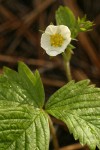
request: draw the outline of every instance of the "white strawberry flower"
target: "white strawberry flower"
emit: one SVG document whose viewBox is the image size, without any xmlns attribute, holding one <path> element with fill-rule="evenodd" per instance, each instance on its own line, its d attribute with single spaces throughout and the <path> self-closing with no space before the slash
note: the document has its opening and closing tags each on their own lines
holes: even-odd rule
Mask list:
<svg viewBox="0 0 100 150">
<path fill-rule="evenodd" d="M 42 34 L 41 39 L 41 46 L 46 52 L 49 56 L 55 56 L 63 52 L 64 52 L 71 40 L 71 33 L 68 27 L 64 25 L 60 25 L 56 26 L 52 25 L 49 25 L 46 29 L 44 33 Z"/>
</svg>

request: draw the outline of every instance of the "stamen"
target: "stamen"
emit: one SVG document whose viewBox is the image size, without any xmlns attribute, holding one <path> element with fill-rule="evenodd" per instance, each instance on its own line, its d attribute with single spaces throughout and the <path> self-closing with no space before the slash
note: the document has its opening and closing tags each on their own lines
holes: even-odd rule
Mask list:
<svg viewBox="0 0 100 150">
<path fill-rule="evenodd" d="M 62 35 L 57 33 L 55 34 L 54 34 L 50 36 L 50 40 L 51 46 L 57 47 L 61 47 L 64 41 L 64 39 Z"/>
</svg>

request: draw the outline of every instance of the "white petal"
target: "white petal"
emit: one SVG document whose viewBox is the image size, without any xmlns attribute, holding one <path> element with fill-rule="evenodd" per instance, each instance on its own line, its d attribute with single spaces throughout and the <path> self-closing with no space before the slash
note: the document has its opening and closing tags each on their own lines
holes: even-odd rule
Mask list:
<svg viewBox="0 0 100 150">
<path fill-rule="evenodd" d="M 52 50 L 53 51 L 49 50 L 45 52 L 50 56 L 55 56 L 63 52 L 64 51 L 59 51 L 54 49 Z"/>
<path fill-rule="evenodd" d="M 55 56 L 65 51 L 66 46 L 58 47 L 49 46 L 47 50 L 46 51 L 47 54 L 51 56 Z"/>
<path fill-rule="evenodd" d="M 54 50 L 53 51 L 49 50 L 51 51 L 46 51 L 46 53 L 50 56 L 57 56 L 58 54 L 58 52 Z"/>
<path fill-rule="evenodd" d="M 50 25 L 46 28 L 45 33 L 48 33 L 49 35 L 54 34 L 57 32 L 57 26 L 51 25 Z"/>
<path fill-rule="evenodd" d="M 71 38 L 67 39 L 69 40 L 65 40 L 62 46 L 62 49 L 66 49 L 71 40 Z"/>
<path fill-rule="evenodd" d="M 70 37 L 71 36 L 71 33 L 69 29 L 67 26 L 64 26 L 62 25 L 60 27 L 61 28 L 61 35 L 63 35 L 64 37 Z M 61 27 L 62 27 L 62 28 Z"/>
<path fill-rule="evenodd" d="M 48 34 L 44 33 L 43 33 L 41 37 L 41 47 L 46 50 L 48 50 L 48 48 L 50 45 L 50 36 Z"/>
</svg>

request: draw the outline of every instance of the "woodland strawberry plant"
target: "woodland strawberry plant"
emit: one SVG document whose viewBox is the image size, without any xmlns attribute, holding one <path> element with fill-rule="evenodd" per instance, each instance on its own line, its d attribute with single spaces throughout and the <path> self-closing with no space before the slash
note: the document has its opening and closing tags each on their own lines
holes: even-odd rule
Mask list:
<svg viewBox="0 0 100 150">
<path fill-rule="evenodd" d="M 57 26 L 49 26 L 49 29 L 55 28 L 55 32 L 49 30 L 47 33 L 47 29 L 43 34 L 45 39 L 45 32 L 48 37 L 47 42 L 45 45 L 46 40 L 42 39 L 42 47 L 49 45 L 49 46 L 46 50 L 47 54 L 54 56 L 57 54 L 57 47 L 58 49 L 58 54 L 62 53 L 63 58 L 64 58 L 66 74 L 69 82 L 57 91 L 45 102 L 45 94 L 42 82 L 38 71 L 33 72 L 22 62 L 18 62 L 18 72 L 4 66 L 3 73 L 0 77 L 0 150 L 49 150 L 50 132 L 50 128 L 54 140 L 54 144 L 55 150 L 59 149 L 56 142 L 53 124 L 50 118 L 50 115 L 54 116 L 57 119 L 59 119 L 64 122 L 67 126 L 70 132 L 74 135 L 75 140 L 79 139 L 79 142 L 83 145 L 87 144 L 90 150 L 95 150 L 97 146 L 100 150 L 100 89 L 94 86 L 89 84 L 89 79 L 80 81 L 76 83 L 72 80 L 69 63 L 71 58 L 72 50 L 74 46 L 70 44 L 71 39 L 75 39 L 77 35 L 80 31 L 87 31 L 92 27 L 93 23 L 86 21 L 85 17 L 81 19 L 80 18 L 76 19 L 70 9 L 66 7 L 61 7 L 56 11 L 56 16 Z M 72 33 L 67 36 L 63 36 L 65 29 L 67 33 Z M 63 50 L 63 43 L 65 39 L 64 48 Z M 65 27 L 64 31 L 61 27 Z M 62 48 L 61 52 L 59 46 Z M 60 37 L 60 43 L 58 42 Z M 54 50 L 56 52 L 51 52 Z M 68 39 L 68 42 L 65 41 Z M 50 41 L 52 45 L 50 45 Z"/>
</svg>

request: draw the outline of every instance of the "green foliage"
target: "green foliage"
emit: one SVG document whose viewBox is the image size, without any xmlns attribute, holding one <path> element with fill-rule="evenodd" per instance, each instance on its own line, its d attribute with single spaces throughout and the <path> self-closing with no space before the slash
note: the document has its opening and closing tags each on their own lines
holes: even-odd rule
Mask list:
<svg viewBox="0 0 100 150">
<path fill-rule="evenodd" d="M 97 145 L 100 150 L 100 88 L 95 88 L 94 86 L 90 86 L 88 85 L 89 81 L 88 80 L 84 80 L 77 83 L 74 83 L 74 81 L 69 82 L 69 83 L 60 89 L 51 96 L 48 101 L 46 105 L 46 111 L 58 119 L 62 120 L 68 127 L 71 133 L 73 133 L 75 139 L 79 139 L 80 143 L 83 145 L 87 144 L 90 148 L 91 150 L 95 150 L 96 146 Z"/>
<path fill-rule="evenodd" d="M 8 68 L 4 67 L 4 74 L 0 76 L 0 150 L 48 150 L 49 146 L 49 132 L 48 113 L 59 119 L 63 121 L 68 127 L 70 131 L 74 135 L 75 139 L 79 139 L 80 143 L 84 145 L 87 144 L 91 150 L 95 150 L 96 145 L 100 150 L 100 88 L 95 88 L 94 86 L 90 86 L 88 80 L 81 81 L 75 84 L 73 80 L 53 94 L 49 99 L 45 107 L 45 110 L 43 110 L 44 100 L 45 96 L 44 95 L 44 89 L 38 71 L 33 74 L 29 69 L 24 63 L 20 62 L 18 68 L 18 73 Z"/>
<path fill-rule="evenodd" d="M 34 106 L 35 107 L 39 107 L 41 108 L 43 106 L 45 97 L 44 92 L 43 84 L 42 84 L 39 73 L 37 71 L 33 74 L 25 64 L 20 62 L 18 68 L 18 73 L 6 67 L 4 67 L 4 74 L 0 79 L 1 83 L 2 82 L 3 79 L 3 85 L 1 84 L 0 87 L 1 91 L 8 90 L 4 93 L 8 100 L 10 100 L 10 96 L 12 95 L 12 100 L 15 101 L 22 103 L 29 103 L 29 104 Z M 12 92 L 13 90 L 13 94 Z"/>
<path fill-rule="evenodd" d="M 4 74 L 0 76 L 0 150 L 34 150 L 48 150 L 49 140 L 49 127 L 47 114 L 41 109 L 44 103 L 44 91 L 42 83 L 38 71 L 36 71 L 33 75 L 32 73 L 24 63 L 20 62 L 19 65 L 18 69 L 18 73 L 8 68 L 4 68 Z"/>
<path fill-rule="evenodd" d="M 60 6 L 56 12 L 55 17 L 56 17 L 56 21 L 58 25 L 63 25 L 61 24 L 68 26 L 71 30 L 75 24 L 76 21 L 74 15 L 71 10 L 67 7 Z"/>
<path fill-rule="evenodd" d="M 68 26 L 72 33 L 73 35 L 73 30 L 75 30 L 75 28 L 74 28 L 76 24 L 76 20 L 74 15 L 72 11 L 67 7 L 60 6 L 56 12 L 55 16 L 57 25 L 64 25 Z M 74 35 L 71 36 L 74 37 Z"/>
<path fill-rule="evenodd" d="M 82 18 L 77 17 L 79 18 L 77 19 L 76 19 L 72 11 L 67 7 L 60 6 L 56 12 L 55 16 L 57 25 L 64 25 L 68 26 L 71 31 L 71 34 L 72 38 L 76 38 L 76 36 L 77 36 L 79 32 L 85 32 L 91 30 L 94 24 L 92 23 L 94 22 L 88 21 L 86 20 L 86 16 L 85 16 Z"/>
<path fill-rule="evenodd" d="M 82 17 L 84 18 L 79 18 L 78 16 L 77 24 L 77 28 L 78 32 L 84 32 L 92 30 L 92 28 L 94 24 L 93 22 L 89 21 L 86 20 L 86 16 Z"/>
</svg>

